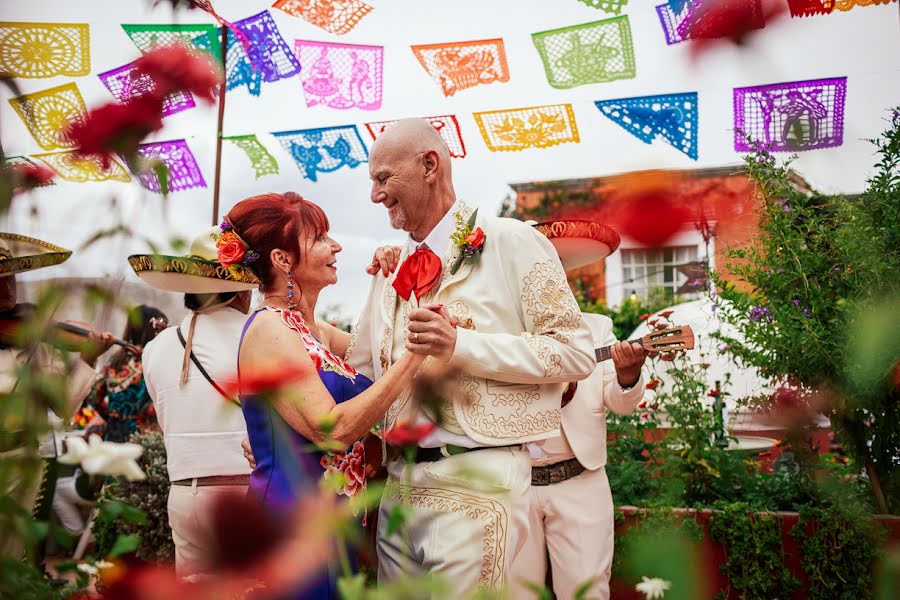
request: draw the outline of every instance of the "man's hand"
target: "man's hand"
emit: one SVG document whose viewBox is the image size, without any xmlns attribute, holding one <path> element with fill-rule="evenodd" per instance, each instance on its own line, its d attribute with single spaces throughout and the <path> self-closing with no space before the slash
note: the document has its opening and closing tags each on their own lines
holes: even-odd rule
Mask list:
<svg viewBox="0 0 900 600">
<path fill-rule="evenodd" d="M 96 363 L 97 358 L 106 352 L 113 344 L 114 336 L 108 332 L 95 332 L 88 323 L 76 321 L 64 321 L 67 323 L 90 332 L 88 336 L 80 336 L 74 337 L 78 334 L 71 334 L 71 338 L 81 350 L 80 355 L 81 359 L 89 366 L 94 367 Z"/>
<path fill-rule="evenodd" d="M 242 439 L 241 445 L 243 450 L 243 454 L 249 465 L 251 469 L 256 469 L 256 463 L 248 437 Z"/>
<path fill-rule="evenodd" d="M 443 305 L 433 305 L 414 310 L 410 315 L 409 332 L 406 346 L 408 351 L 423 355 L 430 355 L 444 362 L 448 362 L 454 353 L 457 336 L 456 327 Z"/>
<path fill-rule="evenodd" d="M 640 344 L 636 343 L 630 343 L 626 341 L 620 341 L 611 346 L 611 352 L 616 371 L 618 382 L 621 387 L 626 388 L 634 386 L 640 377 L 642 367 L 648 354 Z"/>
<path fill-rule="evenodd" d="M 366 269 L 366 273 L 373 276 L 380 270 L 385 277 L 396 269 L 402 249 L 398 246 L 385 245 L 376 249 L 371 263 Z"/>
</svg>

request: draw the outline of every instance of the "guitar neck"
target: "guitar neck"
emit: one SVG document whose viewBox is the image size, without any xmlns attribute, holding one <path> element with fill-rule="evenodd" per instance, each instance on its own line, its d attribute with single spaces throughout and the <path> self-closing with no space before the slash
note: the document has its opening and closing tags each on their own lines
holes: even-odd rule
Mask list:
<svg viewBox="0 0 900 600">
<path fill-rule="evenodd" d="M 595 349 L 595 353 L 596 359 L 598 363 L 608 360 L 612 358 L 611 351 L 612 346 L 606 346 L 604 347 Z M 639 338 L 633 340 L 629 340 L 629 343 L 637 343 L 643 345 L 643 340 Z"/>
</svg>

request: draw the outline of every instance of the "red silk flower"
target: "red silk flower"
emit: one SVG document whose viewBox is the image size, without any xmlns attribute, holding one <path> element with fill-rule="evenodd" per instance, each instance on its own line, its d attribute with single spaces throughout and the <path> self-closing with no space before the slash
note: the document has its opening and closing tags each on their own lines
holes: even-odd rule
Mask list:
<svg viewBox="0 0 900 600">
<path fill-rule="evenodd" d="M 102 157 L 104 166 L 109 167 L 109 154 L 120 153 L 130 157 L 137 153 L 139 145 L 147 135 L 162 128 L 162 99 L 151 95 L 146 95 L 134 98 L 124 104 L 110 103 L 90 111 L 85 119 L 73 122 L 66 131 L 65 136 L 76 145 L 75 151 L 81 155 L 98 155 Z"/>
<path fill-rule="evenodd" d="M 153 93 L 163 98 L 174 92 L 186 91 L 205 100 L 209 103 L 214 103 L 216 90 L 222 82 L 222 71 L 209 54 L 193 50 L 182 44 L 171 45 L 156 47 L 136 61 L 135 66 L 137 72 L 150 76 L 154 83 Z"/>
<path fill-rule="evenodd" d="M 385 442 L 393 446 L 403 447 L 404 446 L 415 446 L 435 429 L 435 424 L 426 422 L 418 425 L 413 425 L 406 423 L 398 423 L 383 433 L 383 438 Z"/>
<path fill-rule="evenodd" d="M 442 270 L 442 266 L 440 258 L 428 248 L 419 248 L 403 262 L 392 285 L 400 296 L 409 301 L 411 293 L 415 293 L 417 301 L 431 289 L 439 280 Z"/>
</svg>

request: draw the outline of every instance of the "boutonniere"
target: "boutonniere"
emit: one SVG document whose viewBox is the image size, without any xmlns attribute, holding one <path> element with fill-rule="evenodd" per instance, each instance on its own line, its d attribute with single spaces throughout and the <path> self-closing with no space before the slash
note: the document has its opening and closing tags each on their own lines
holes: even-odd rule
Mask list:
<svg viewBox="0 0 900 600">
<path fill-rule="evenodd" d="M 469 264 L 478 264 L 485 240 L 485 235 L 483 231 L 480 227 L 475 227 L 478 210 L 477 208 L 471 215 L 467 222 L 463 223 L 461 213 L 456 213 L 456 229 L 450 238 L 459 252 L 459 254 L 450 271 L 451 275 L 456 273 L 464 261 Z"/>
</svg>

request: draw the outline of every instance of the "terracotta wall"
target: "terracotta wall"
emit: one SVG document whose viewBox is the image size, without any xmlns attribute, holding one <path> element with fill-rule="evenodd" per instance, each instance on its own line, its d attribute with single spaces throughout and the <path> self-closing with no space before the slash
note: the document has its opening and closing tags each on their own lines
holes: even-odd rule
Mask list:
<svg viewBox="0 0 900 600">
<path fill-rule="evenodd" d="M 754 185 L 738 167 L 732 170 L 716 169 L 714 174 L 705 175 L 702 171 L 673 172 L 681 176 L 674 193 L 677 202 L 685 204 L 698 214 L 702 211 L 710 221 L 715 223 L 715 264 L 717 269 L 728 272 L 728 260 L 725 255 L 727 247 L 745 247 L 751 243 L 758 230 L 756 209 L 759 201 L 754 191 Z M 533 218 L 540 221 L 563 217 L 592 219 L 602 222 L 608 221 L 608 207 L 623 182 L 627 181 L 626 175 L 589 180 L 542 182 L 516 185 L 515 211 L 524 219 Z M 570 283 L 581 277 L 593 298 L 606 300 L 604 264 L 595 264 L 570 273 Z M 534 211 L 546 197 L 552 199 L 547 215 L 534 215 Z"/>
</svg>

